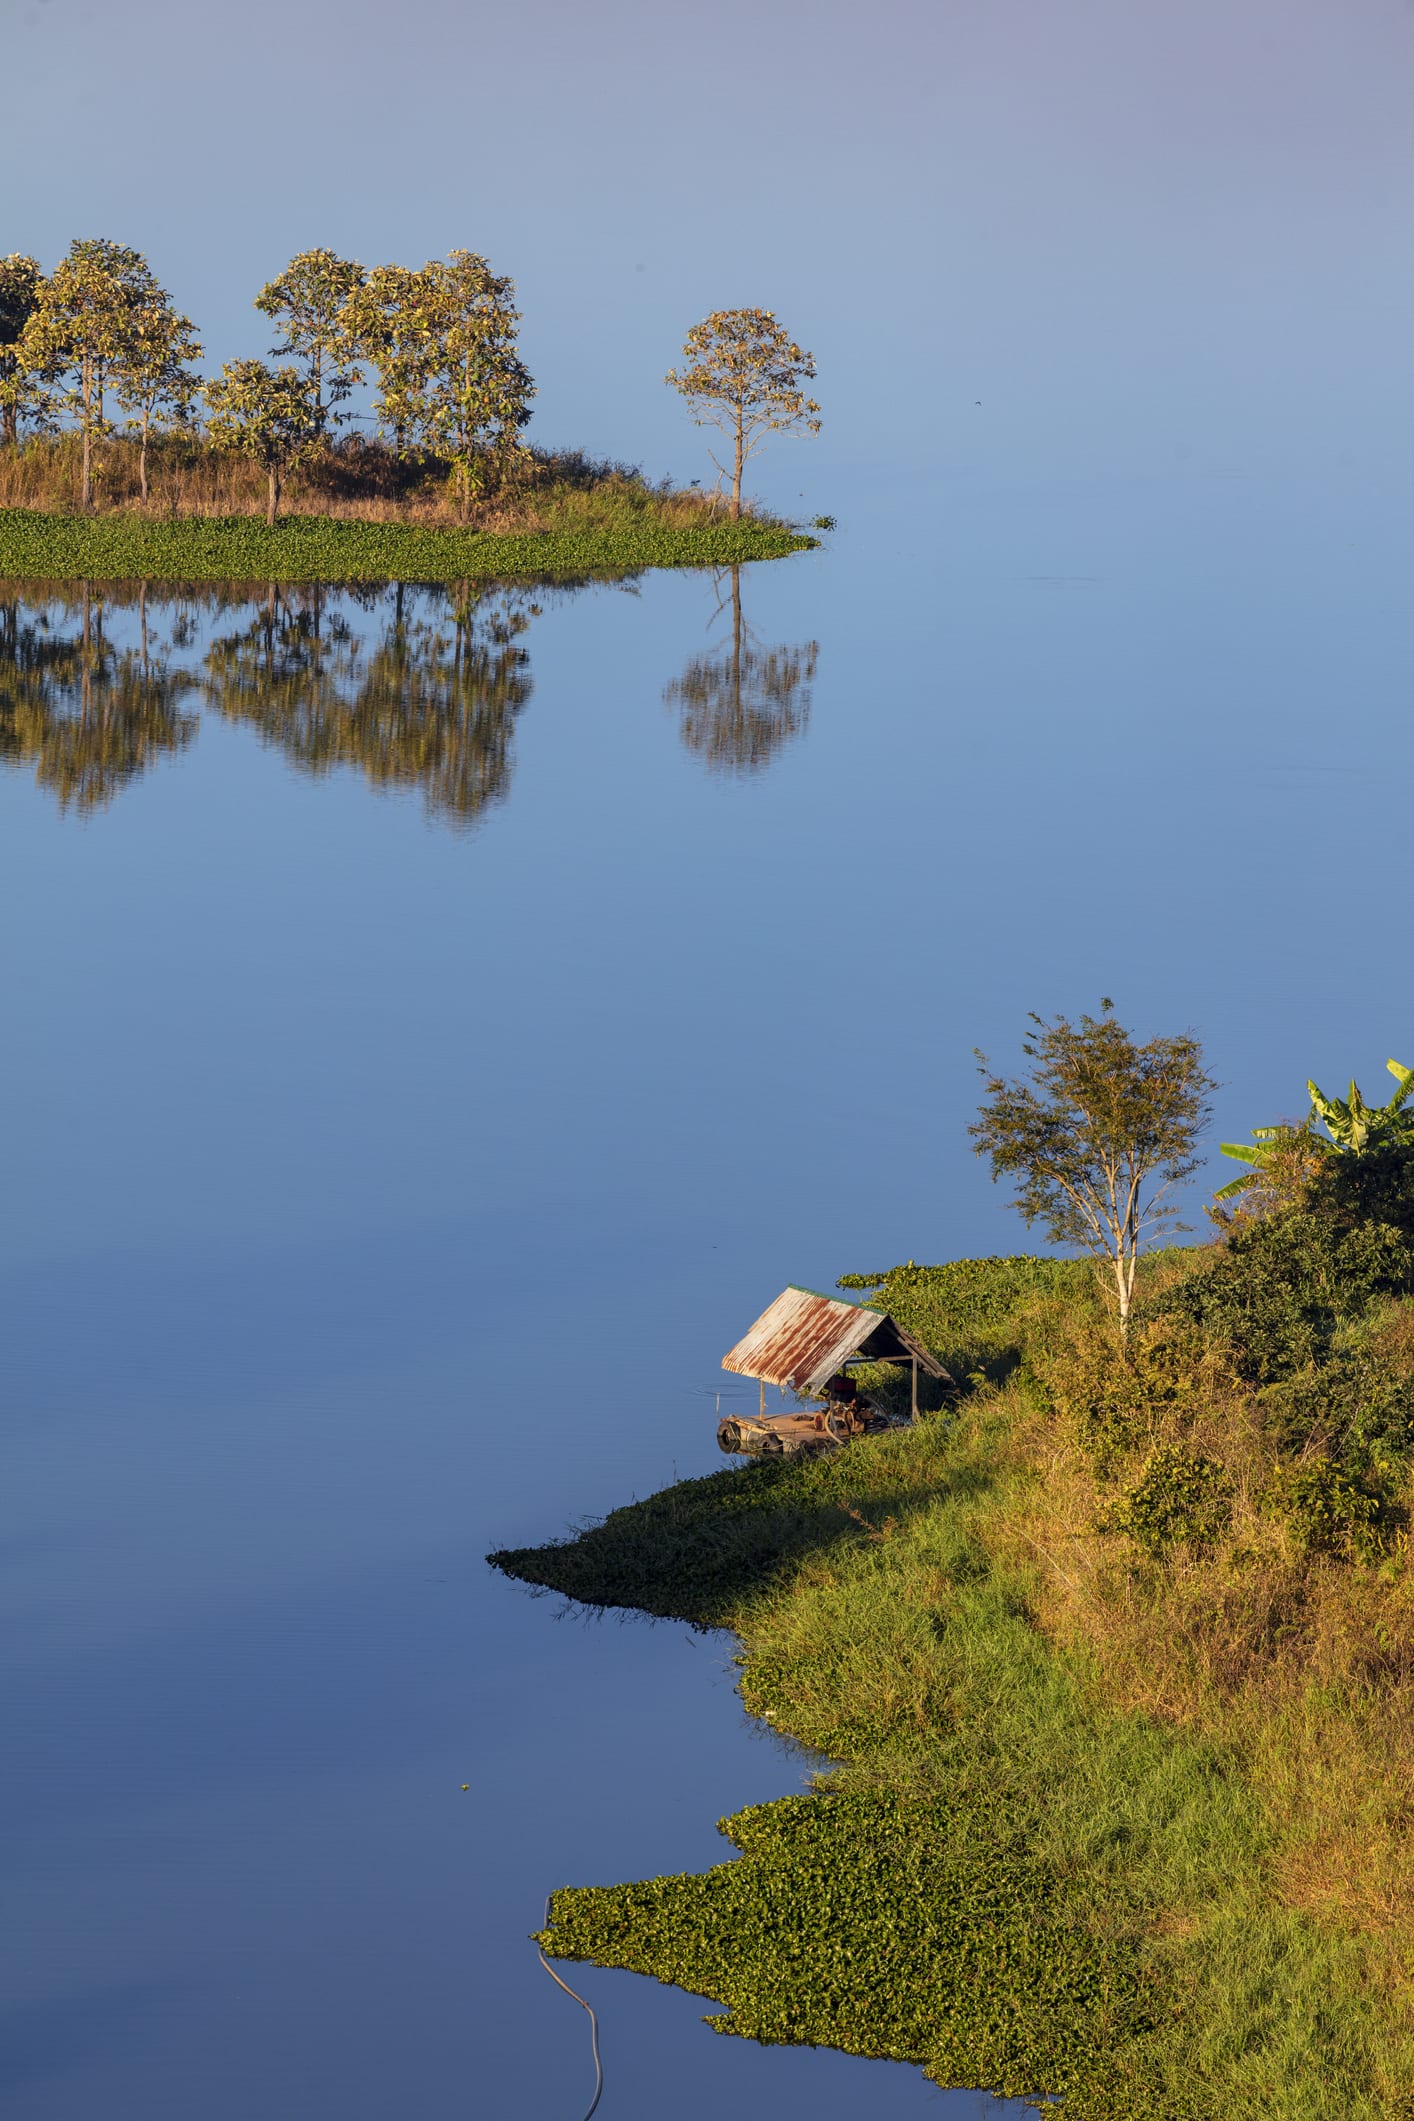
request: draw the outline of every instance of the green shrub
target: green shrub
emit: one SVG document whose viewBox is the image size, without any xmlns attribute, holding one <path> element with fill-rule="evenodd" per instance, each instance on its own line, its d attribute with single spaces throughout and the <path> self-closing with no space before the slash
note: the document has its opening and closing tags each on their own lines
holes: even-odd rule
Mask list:
<svg viewBox="0 0 1414 2121">
<path fill-rule="evenodd" d="M 1126 1457 L 1152 1443 L 1160 1427 L 1184 1426 L 1211 1401 L 1214 1372 L 1201 1337 L 1185 1320 L 1164 1320 L 1135 1327 L 1122 1348 L 1110 1334 L 1085 1336 L 1080 1342 L 1036 1355 L 1035 1372 L 1053 1407 L 1070 1418 L 1078 1443 L 1089 1457 L 1097 1477 L 1107 1480 Z"/>
<path fill-rule="evenodd" d="M 1326 1363 L 1263 1390 L 1259 1400 L 1264 1425 L 1279 1454 L 1293 1459 L 1316 1449 L 1339 1460 L 1353 1471 L 1388 1481 L 1396 1480 L 1414 1447 L 1414 1378 L 1382 1348 L 1365 1344 L 1336 1349 Z"/>
<path fill-rule="evenodd" d="M 1231 1520 L 1232 1486 L 1223 1464 L 1182 1444 L 1170 1443 L 1158 1446 L 1146 1460 L 1138 1479 L 1129 1487 L 1108 1521 L 1108 1529 L 1127 1533 L 1145 1552 L 1157 1558 L 1179 1543 L 1201 1548 L 1212 1544 Z"/>
<path fill-rule="evenodd" d="M 1395 1515 L 1388 1501 L 1330 1458 L 1313 1457 L 1277 1467 L 1268 1500 L 1271 1507 L 1282 1517 L 1301 1546 L 1308 1552 L 1368 1559 L 1381 1550 Z"/>
<path fill-rule="evenodd" d="M 1401 1226 L 1386 1222 L 1352 1222 L 1336 1211 L 1337 1196 L 1326 1197 L 1316 1208 L 1296 1209 L 1251 1226 L 1234 1235 L 1211 1271 L 1193 1276 L 1143 1309 L 1139 1315 L 1189 1318 L 1207 1338 L 1228 1343 L 1242 1375 L 1254 1383 L 1274 1382 L 1326 1357 L 1339 1326 L 1358 1317 L 1373 1300 L 1414 1290 L 1414 1246 Z"/>
</svg>

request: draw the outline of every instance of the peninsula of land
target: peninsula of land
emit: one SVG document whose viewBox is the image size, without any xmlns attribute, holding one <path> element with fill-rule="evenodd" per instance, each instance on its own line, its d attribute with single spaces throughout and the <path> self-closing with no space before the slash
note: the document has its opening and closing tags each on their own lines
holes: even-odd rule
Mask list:
<svg viewBox="0 0 1414 2121">
<path fill-rule="evenodd" d="M 506 1573 L 591 1606 L 627 1608 L 733 1632 L 746 1710 L 835 1763 L 805 1795 L 752 1807 L 721 1824 L 740 1855 L 707 1873 L 556 1893 L 544 1943 L 550 1953 L 633 1969 L 719 2000 L 721 2031 L 913 2061 L 940 2083 L 1063 2102 L 1082 2121 L 1391 2121 L 1414 2114 L 1414 1846 L 1407 1795 L 1414 1748 L 1414 1562 L 1409 1537 L 1414 1415 L 1414 1149 L 1387 1133 L 1346 1154 L 1306 1130 L 1286 1130 L 1279 1170 L 1263 1148 L 1265 1200 L 1230 1216 L 1215 1242 L 1153 1253 L 1141 1262 L 1126 1333 L 1088 1262 L 1026 1255 L 844 1278 L 929 1347 L 956 1381 L 919 1420 L 820 1455 L 773 1459 L 678 1483 L 563 1542 L 491 1556 Z"/>
</svg>

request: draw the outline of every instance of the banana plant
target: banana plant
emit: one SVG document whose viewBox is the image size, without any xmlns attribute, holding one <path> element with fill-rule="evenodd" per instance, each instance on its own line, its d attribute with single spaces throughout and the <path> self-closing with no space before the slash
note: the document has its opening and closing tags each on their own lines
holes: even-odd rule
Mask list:
<svg viewBox="0 0 1414 2121">
<path fill-rule="evenodd" d="M 1414 1071 L 1391 1059 L 1386 1064 L 1398 1087 L 1383 1106 L 1368 1106 L 1353 1080 L 1347 1100 L 1328 1099 L 1312 1080 L 1306 1084 L 1313 1104 L 1306 1126 L 1310 1147 L 1319 1154 L 1359 1154 L 1368 1148 L 1396 1140 L 1414 1138 L 1414 1113 L 1401 1110 L 1414 1092 Z M 1233 1198 L 1255 1182 L 1272 1159 L 1276 1146 L 1303 1130 L 1279 1125 L 1253 1129 L 1253 1145 L 1226 1143 L 1220 1145 L 1223 1155 L 1253 1167 L 1217 1191 L 1216 1200 Z M 1317 1123 L 1326 1127 L 1325 1135 L 1313 1131 Z"/>
<path fill-rule="evenodd" d="M 1383 1106 L 1366 1106 L 1356 1083 L 1351 1081 L 1348 1100 L 1327 1099 L 1312 1080 L 1306 1084 L 1312 1100 L 1311 1120 L 1323 1123 L 1336 1150 L 1357 1155 L 1367 1148 L 1414 1132 L 1414 1114 L 1402 1114 L 1400 1110 L 1414 1089 L 1414 1071 L 1391 1059 L 1385 1064 L 1399 1086 Z"/>
</svg>

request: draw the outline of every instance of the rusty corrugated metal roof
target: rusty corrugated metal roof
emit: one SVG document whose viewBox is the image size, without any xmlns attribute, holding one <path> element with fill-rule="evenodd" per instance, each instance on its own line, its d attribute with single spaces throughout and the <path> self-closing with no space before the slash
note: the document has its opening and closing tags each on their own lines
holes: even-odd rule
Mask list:
<svg viewBox="0 0 1414 2121">
<path fill-rule="evenodd" d="M 794 1286 L 784 1291 L 722 1360 L 723 1369 L 805 1393 L 817 1392 L 846 1361 L 865 1354 L 880 1360 L 918 1360 L 920 1367 L 937 1378 L 947 1375 L 932 1355 L 885 1312 L 875 1306 L 859 1305 Z"/>
</svg>

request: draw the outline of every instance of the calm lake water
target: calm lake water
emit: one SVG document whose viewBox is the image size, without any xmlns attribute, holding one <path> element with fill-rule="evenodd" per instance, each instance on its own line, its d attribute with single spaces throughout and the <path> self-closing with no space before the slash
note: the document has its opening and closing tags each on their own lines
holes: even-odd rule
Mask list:
<svg viewBox="0 0 1414 2121">
<path fill-rule="evenodd" d="M 1103 991 L 1144 1031 L 1196 1027 L 1223 1082 L 1219 1134 L 1300 1109 L 1305 1075 L 1379 1082 L 1385 1055 L 1414 1056 L 1404 956 L 1411 648 L 1401 495 L 1265 476 L 973 494 L 944 532 L 866 490 L 829 548 L 729 580 L 686 574 L 562 593 L 230 592 L 186 601 L 0 586 L 0 836 L 4 860 L 5 1326 L 8 1822 L 6 2111 L 24 2121 L 577 2118 L 592 2084 L 584 2023 L 525 1942 L 552 1887 L 700 1867 L 720 1858 L 719 1815 L 799 1785 L 805 1768 L 741 1717 L 726 1644 L 671 1627 L 568 1618 L 488 1571 L 482 1557 L 721 1462 L 714 1441 L 720 1355 L 783 1284 L 1024 1243 L 967 1145 L 975 1046 L 1014 1060 L 1027 1010 L 1092 1007 Z M 890 2065 L 717 2038 L 694 2000 L 633 1977 L 582 1970 L 603 2019 L 607 2117 L 1001 2113 Z"/>
</svg>

